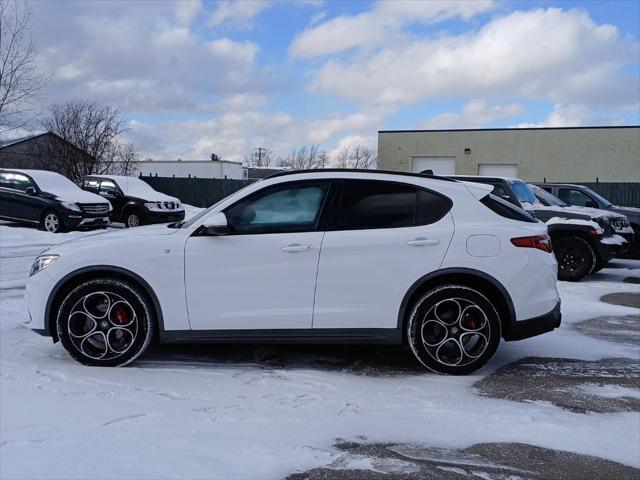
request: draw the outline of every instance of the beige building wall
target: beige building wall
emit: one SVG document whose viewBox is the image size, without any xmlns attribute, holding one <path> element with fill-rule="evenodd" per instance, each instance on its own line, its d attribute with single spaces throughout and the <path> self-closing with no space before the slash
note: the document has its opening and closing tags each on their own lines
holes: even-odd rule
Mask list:
<svg viewBox="0 0 640 480">
<path fill-rule="evenodd" d="M 598 179 L 603 182 L 640 182 L 640 126 L 628 127 L 608 127 L 469 130 L 435 131 L 379 131 L 378 138 L 379 168 L 400 171 L 412 171 L 413 157 L 455 157 L 455 174 L 477 175 L 480 164 L 517 164 L 517 176 L 527 181 L 541 181 L 546 177 L 547 181 L 574 181 L 590 182 Z"/>
</svg>

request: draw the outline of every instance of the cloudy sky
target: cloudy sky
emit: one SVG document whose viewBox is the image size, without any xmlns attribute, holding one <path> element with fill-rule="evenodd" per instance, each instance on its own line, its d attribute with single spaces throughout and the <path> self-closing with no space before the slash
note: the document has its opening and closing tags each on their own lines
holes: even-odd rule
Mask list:
<svg viewBox="0 0 640 480">
<path fill-rule="evenodd" d="M 439 0 L 378 2 L 320 1 L 260 1 L 216 2 L 181 0 L 161 2 L 145 1 L 31 2 L 40 67 L 53 77 L 46 91 L 46 102 L 54 103 L 72 99 L 92 99 L 118 107 L 129 123 L 128 136 L 146 156 L 156 159 L 205 159 L 212 151 L 229 160 L 241 160 L 257 146 L 269 147 L 274 156 L 285 155 L 294 146 L 318 144 L 330 152 L 346 144 L 360 143 L 375 147 L 378 130 L 526 126 L 572 126 L 640 123 L 640 2 L 634 0 L 566 2 L 562 1 Z"/>
</svg>

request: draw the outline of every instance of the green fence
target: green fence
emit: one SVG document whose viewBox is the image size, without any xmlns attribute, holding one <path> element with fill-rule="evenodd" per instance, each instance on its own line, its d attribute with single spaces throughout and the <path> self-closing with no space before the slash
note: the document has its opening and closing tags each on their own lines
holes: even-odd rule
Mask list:
<svg viewBox="0 0 640 480">
<path fill-rule="evenodd" d="M 640 207 L 640 183 L 602 182 L 583 183 L 575 182 L 588 187 L 614 204 L 618 205 L 636 207 Z"/>
<path fill-rule="evenodd" d="M 243 180 L 218 179 L 189 177 L 188 178 L 146 176 L 140 176 L 141 179 L 146 182 L 154 189 L 161 192 L 178 198 L 184 203 L 198 207 L 207 207 L 212 205 L 220 200 L 252 183 L 253 181 Z"/>
<path fill-rule="evenodd" d="M 253 181 L 241 180 L 198 178 L 192 177 L 184 178 L 148 176 L 141 176 L 140 178 L 151 185 L 156 190 L 178 198 L 184 203 L 199 207 L 207 207 L 251 183 Z M 640 183 L 590 182 L 592 183 L 575 182 L 586 186 L 618 205 L 640 207 Z"/>
</svg>

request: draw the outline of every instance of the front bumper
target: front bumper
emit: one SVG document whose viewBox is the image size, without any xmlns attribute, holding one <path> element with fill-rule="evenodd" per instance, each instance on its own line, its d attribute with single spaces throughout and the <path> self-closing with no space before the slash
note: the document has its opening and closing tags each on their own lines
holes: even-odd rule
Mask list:
<svg viewBox="0 0 640 480">
<path fill-rule="evenodd" d="M 561 303 L 559 300 L 554 309 L 546 314 L 531 319 L 515 321 L 510 324 L 508 332 L 504 336 L 505 341 L 514 341 L 528 338 L 552 331 L 560 326 L 561 322 Z"/>
<path fill-rule="evenodd" d="M 143 221 L 146 224 L 165 223 L 176 222 L 184 220 L 185 216 L 185 210 L 179 211 L 170 211 L 162 212 L 148 211 L 144 212 Z"/>
<path fill-rule="evenodd" d="M 69 229 L 95 228 L 108 226 L 111 222 L 109 214 L 90 214 L 83 212 L 74 212 L 66 213 L 66 212 L 62 214 L 64 226 Z"/>
</svg>

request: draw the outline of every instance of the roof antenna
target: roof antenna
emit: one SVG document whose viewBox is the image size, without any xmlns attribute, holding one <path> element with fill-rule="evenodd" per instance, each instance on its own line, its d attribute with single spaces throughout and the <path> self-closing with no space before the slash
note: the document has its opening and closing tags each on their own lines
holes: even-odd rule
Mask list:
<svg viewBox="0 0 640 480">
<path fill-rule="evenodd" d="M 427 169 L 422 171 L 419 173 L 426 175 L 433 175 L 433 170 L 431 169 Z"/>
</svg>

